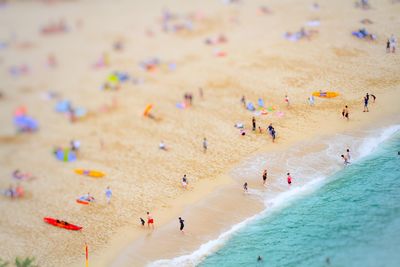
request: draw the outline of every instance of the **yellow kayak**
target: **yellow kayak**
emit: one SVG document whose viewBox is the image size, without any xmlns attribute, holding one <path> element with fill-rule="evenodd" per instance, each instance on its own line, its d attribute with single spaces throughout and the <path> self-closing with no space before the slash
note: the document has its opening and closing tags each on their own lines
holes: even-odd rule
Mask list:
<svg viewBox="0 0 400 267">
<path fill-rule="evenodd" d="M 326 91 L 324 92 L 321 91 L 317 92 L 313 92 L 312 95 L 316 97 L 331 98 L 333 98 L 339 96 L 339 93 L 337 92 L 330 91 Z"/>
<path fill-rule="evenodd" d="M 74 172 L 81 175 L 84 175 L 96 178 L 100 178 L 104 176 L 105 174 L 99 171 L 93 170 L 76 169 L 75 168 Z"/>
</svg>

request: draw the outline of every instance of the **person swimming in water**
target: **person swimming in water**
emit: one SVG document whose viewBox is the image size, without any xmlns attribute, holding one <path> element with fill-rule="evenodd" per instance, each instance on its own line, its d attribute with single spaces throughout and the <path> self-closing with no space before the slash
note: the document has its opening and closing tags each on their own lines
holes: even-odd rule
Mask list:
<svg viewBox="0 0 400 267">
<path fill-rule="evenodd" d="M 259 255 L 257 259 L 258 262 L 263 261 L 263 258 Z"/>
</svg>

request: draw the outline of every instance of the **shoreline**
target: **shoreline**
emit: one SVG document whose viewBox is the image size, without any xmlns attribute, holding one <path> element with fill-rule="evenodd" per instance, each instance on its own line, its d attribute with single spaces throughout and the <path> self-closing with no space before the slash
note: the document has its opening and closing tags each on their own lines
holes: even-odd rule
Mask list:
<svg viewBox="0 0 400 267">
<path fill-rule="evenodd" d="M 196 192 L 196 196 L 190 198 L 187 205 L 174 205 L 187 197 L 187 194 L 182 195 L 170 204 L 175 208 L 165 211 L 161 217 L 161 224 L 157 227 L 156 232 L 161 230 L 161 234 L 154 235 L 159 239 L 165 238 L 173 241 L 168 246 L 172 246 L 172 250 L 181 252 L 178 254 L 174 254 L 167 250 L 168 252 L 163 251 L 165 246 L 164 242 L 157 243 L 157 242 L 145 239 L 151 237 L 146 228 L 145 233 L 136 233 L 133 239 L 125 238 L 132 230 L 122 230 L 117 237 L 112 242 L 119 245 L 113 247 L 112 251 L 104 252 L 105 251 L 98 252 L 103 255 L 94 261 L 96 266 L 128 266 L 122 262 L 130 257 L 123 253 L 129 254 L 128 250 L 136 250 L 146 255 L 146 259 L 138 264 L 146 267 L 148 264 L 161 259 L 166 259 L 161 255 L 168 255 L 167 259 L 171 259 L 182 256 L 197 250 L 203 243 L 198 240 L 206 241 L 200 237 L 190 241 L 184 240 L 185 249 L 190 246 L 193 250 L 185 250 L 186 254 L 182 254 L 182 245 L 174 246 L 174 242 L 182 242 L 177 236 L 171 237 L 171 232 L 176 231 L 176 219 L 171 218 L 186 214 L 183 218 L 189 218 L 194 220 L 199 219 L 193 212 L 187 211 L 205 203 L 212 203 L 216 201 L 226 201 L 226 208 L 230 208 L 228 204 L 237 201 L 238 196 L 242 202 L 242 181 L 238 179 L 237 175 L 232 175 L 236 168 L 257 157 L 268 152 L 257 151 L 253 154 L 245 158 L 239 163 L 234 166 L 224 175 L 212 181 L 200 181 L 202 189 Z M 368 130 L 379 128 L 399 123 L 396 112 L 381 112 L 375 117 L 373 122 L 369 121 L 357 121 L 356 125 L 349 126 L 347 125 L 339 132 L 326 133 L 304 140 L 296 141 L 289 145 L 286 144 L 281 147 L 275 147 L 271 152 L 278 153 L 283 153 L 290 149 L 311 141 L 311 139 L 328 139 L 339 134 L 354 134 L 355 137 L 361 131 L 365 138 L 367 135 Z M 249 210 L 248 206 L 242 206 L 235 211 L 235 215 L 224 221 L 223 226 L 212 226 L 208 223 L 204 226 L 204 221 L 194 224 L 211 230 L 200 234 L 209 237 L 213 240 L 228 231 L 236 224 L 265 212 L 266 208 L 259 197 L 252 196 L 250 201 L 245 195 L 245 200 L 254 207 Z M 202 211 L 201 214 L 209 222 L 215 220 L 216 211 L 212 212 Z M 288 191 L 276 191 L 276 198 Z M 148 250 L 141 248 L 146 243 L 152 248 Z M 221 191 L 235 193 L 235 195 L 220 194 Z M 253 183 L 257 183 L 254 178 L 250 178 L 250 189 Z M 212 186 L 213 189 L 203 190 L 205 186 Z M 371 123 L 375 124 L 375 128 L 367 125 Z M 164 214 L 172 212 L 173 215 L 167 216 Z M 138 257 L 133 262 L 138 263 Z M 139 232 L 144 230 L 138 227 Z M 277 182 L 275 177 L 272 182 Z M 255 188 L 262 188 L 262 185 Z M 266 180 L 271 182 L 270 178 Z"/>
<path fill-rule="evenodd" d="M 286 190 L 285 173 L 291 171 L 296 186 L 300 175 L 311 171 L 303 158 L 313 162 L 313 168 L 329 169 L 332 161 L 341 163 L 329 144 L 313 145 L 317 141 L 341 140 L 334 136 L 348 140 L 343 146 L 353 145 L 345 134 L 365 127 L 376 128 L 382 120 L 399 119 L 399 53 L 385 53 L 386 38 L 393 34 L 399 37 L 400 6 L 388 2 L 372 3 L 372 10 L 360 10 L 347 1 L 324 2 L 317 10 L 308 1 L 299 1 L 294 10 L 289 2 L 272 0 L 266 4 L 259 1 L 133 1 L 123 0 L 116 2 L 100 1 L 9 1 L 0 8 L 0 65 L 3 76 L 0 88 L 1 101 L 0 123 L 0 191 L 19 184 L 11 175 L 17 169 L 33 175 L 38 179 L 21 181 L 26 197 L 15 199 L 2 197 L 0 207 L 2 211 L 0 239 L 7 241 L 0 253 L 0 259 L 11 260 L 17 257 L 35 256 L 37 264 L 43 267 L 84 265 L 85 256 L 84 245 L 88 243 L 90 266 L 109 266 L 126 250 L 136 249 L 141 263 L 191 252 L 242 220 L 263 208 L 260 171 L 265 160 L 269 171 L 267 194 L 275 195 Z M 28 115 L 39 123 L 38 132 L 17 134 L 12 115 L 19 106 L 26 107 Z M 58 161 L 52 152 L 53 147 L 68 147 L 71 140 L 78 140 L 82 146 L 75 162 Z M 76 122 L 70 122 L 67 115 L 54 111 L 60 101 L 69 101 L 75 108 L 88 112 Z M 83 227 L 81 231 L 67 231 L 42 222 L 44 217 L 52 217 Z M 378 37 L 374 42 L 355 38 L 351 33 L 361 27 L 365 17 L 374 23 L 364 26 Z M 273 144 L 267 133 L 251 132 L 252 115 L 263 130 L 272 122 L 277 132 L 277 142 Z M 295 42 L 285 39 L 285 33 L 297 31 L 303 27 L 318 32 L 310 39 L 304 38 Z M 155 217 L 156 229 L 153 234 L 140 228 L 139 217 L 144 217 L 147 210 Z M 314 107 L 309 105 L 307 98 L 317 91 L 330 91 L 340 93 L 335 99 L 316 98 Z M 98 180 L 75 174 L 74 169 L 98 170 L 107 174 Z M 377 103 L 370 102 L 370 113 L 362 113 L 362 98 L 367 92 L 377 96 Z M 76 199 L 90 192 L 97 202 L 85 206 L 76 203 Z M 42 30 L 60 22 L 68 30 L 44 35 Z M 257 112 L 249 112 L 240 101 L 242 95 L 255 106 L 263 100 Z M 183 238 L 177 230 L 179 215 L 185 219 L 188 234 Z M 109 90 L 106 84 L 115 81 L 115 71 L 128 75 Z M 323 162 L 314 158 L 322 148 L 332 154 Z M 180 181 L 184 173 L 193 187 L 186 191 L 182 189 Z M 350 122 L 344 120 L 340 113 L 345 104 L 350 106 Z M 144 109 L 151 104 L 155 121 L 143 116 Z M 245 137 L 233 126 L 237 123 L 244 123 L 247 132 Z M 242 184 L 249 181 L 250 196 L 242 196 Z M 113 192 L 111 203 L 107 204 L 104 192 L 108 186 Z M 193 95 L 193 106 L 183 105 L 184 95 Z M 157 145 L 164 141 L 169 151 L 161 151 Z M 202 149 L 203 137 L 208 141 L 207 154 Z M 305 26 L 311 21 L 318 21 L 319 26 Z M 290 100 L 290 107 L 283 101 L 286 94 Z M 300 147 L 304 142 L 312 145 Z"/>
</svg>

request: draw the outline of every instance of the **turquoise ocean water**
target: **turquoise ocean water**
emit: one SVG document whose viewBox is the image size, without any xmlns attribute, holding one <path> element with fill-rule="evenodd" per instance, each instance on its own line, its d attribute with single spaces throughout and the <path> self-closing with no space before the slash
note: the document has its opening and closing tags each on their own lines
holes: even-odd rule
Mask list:
<svg viewBox="0 0 400 267">
<path fill-rule="evenodd" d="M 215 266 L 361 266 L 365 267 L 394 266 L 400 266 L 400 158 L 397 154 L 400 149 L 400 133 L 398 132 L 367 156 L 329 177 L 327 183 L 314 192 L 306 196 L 292 200 L 283 208 L 253 221 L 241 229 L 235 232 L 225 244 L 216 251 L 205 258 L 198 266 L 204 267 Z M 256 261 L 259 255 L 264 259 L 260 262 Z"/>
</svg>

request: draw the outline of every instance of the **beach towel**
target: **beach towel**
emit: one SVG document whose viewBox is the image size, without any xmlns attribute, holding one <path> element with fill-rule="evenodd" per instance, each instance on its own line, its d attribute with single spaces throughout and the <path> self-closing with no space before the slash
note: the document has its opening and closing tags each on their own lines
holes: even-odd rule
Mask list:
<svg viewBox="0 0 400 267">
<path fill-rule="evenodd" d="M 255 111 L 256 109 L 253 104 L 254 103 L 249 102 L 246 107 L 249 111 Z"/>
<path fill-rule="evenodd" d="M 35 131 L 38 129 L 38 125 L 37 121 L 30 117 L 25 115 L 21 115 L 23 116 L 15 116 L 14 119 L 14 123 L 18 131 L 23 132 L 28 132 Z"/>
<path fill-rule="evenodd" d="M 75 161 L 76 159 L 76 153 L 73 152 L 68 149 L 57 149 L 55 153 L 57 159 L 61 161 L 68 162 Z"/>
</svg>

